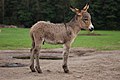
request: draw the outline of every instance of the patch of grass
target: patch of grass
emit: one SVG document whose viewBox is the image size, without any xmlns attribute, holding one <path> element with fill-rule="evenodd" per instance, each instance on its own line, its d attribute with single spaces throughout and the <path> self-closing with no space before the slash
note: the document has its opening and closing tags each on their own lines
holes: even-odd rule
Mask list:
<svg viewBox="0 0 120 80">
<path fill-rule="evenodd" d="M 75 43 L 73 43 L 73 47 L 81 47 L 92 48 L 96 48 L 98 50 L 120 50 L 120 31 L 94 31 L 95 34 L 102 34 L 99 36 L 78 36 L 75 41 Z M 84 31 L 79 34 L 87 34 L 89 33 Z"/>
<path fill-rule="evenodd" d="M 94 34 L 101 34 L 98 36 L 82 35 L 77 36 L 77 38 L 76 38 L 74 43 L 73 43 L 72 47 L 79 47 L 90 48 L 94 48 L 98 50 L 120 50 L 120 31 L 94 31 Z M 1 50 L 6 49 L 6 50 L 9 49 L 15 49 L 30 48 L 31 46 L 31 40 L 29 34 L 29 29 L 17 28 L 1 28 L 0 37 L 0 48 Z M 46 44 L 41 47 L 46 48 L 59 48 L 63 46 L 61 45 L 52 45 L 44 43 Z M 86 31 L 81 31 L 80 34 L 88 34 L 88 32 Z"/>
<path fill-rule="evenodd" d="M 29 29 L 14 28 L 2 28 L 0 34 L 0 49 L 13 49 L 26 48 L 30 47 L 30 40 L 29 33 Z"/>
</svg>

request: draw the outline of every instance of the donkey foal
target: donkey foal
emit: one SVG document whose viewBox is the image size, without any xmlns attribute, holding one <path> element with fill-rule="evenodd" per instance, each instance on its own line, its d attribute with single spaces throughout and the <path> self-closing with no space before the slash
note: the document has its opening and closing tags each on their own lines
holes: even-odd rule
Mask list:
<svg viewBox="0 0 120 80">
<path fill-rule="evenodd" d="M 31 61 L 30 68 L 32 72 L 38 71 L 36 72 L 41 73 L 42 73 L 39 63 L 39 52 L 41 48 L 42 43 L 47 42 L 45 43 L 56 44 L 62 44 L 64 45 L 63 58 L 63 68 L 65 73 L 68 73 L 69 71 L 67 64 L 68 57 L 69 53 L 69 49 L 70 49 L 72 43 L 76 37 L 79 32 L 82 28 L 85 29 L 92 31 L 94 28 L 91 21 L 91 17 L 89 13 L 87 11 L 89 7 L 89 6 L 87 3 L 86 6 L 81 10 L 80 10 L 76 8 L 70 7 L 71 10 L 77 14 L 67 23 L 66 24 L 67 28 L 65 28 L 65 25 L 63 23 L 59 24 L 49 23 L 51 22 L 40 21 L 33 25 L 30 30 L 30 35 L 32 40 L 32 44 L 31 53 L 32 53 L 30 59 L 31 57 Z M 34 57 L 36 62 L 36 67 L 34 67 Z"/>
</svg>

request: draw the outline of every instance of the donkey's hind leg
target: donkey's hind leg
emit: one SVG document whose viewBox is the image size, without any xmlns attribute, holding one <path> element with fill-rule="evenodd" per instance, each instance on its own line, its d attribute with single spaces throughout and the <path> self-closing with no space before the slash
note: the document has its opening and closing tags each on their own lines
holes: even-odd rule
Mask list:
<svg viewBox="0 0 120 80">
<path fill-rule="evenodd" d="M 30 68 L 33 73 L 34 71 L 35 73 L 34 62 L 34 52 L 33 51 L 35 43 L 33 41 L 32 43 L 32 47 L 30 51 L 31 52 L 30 61 L 31 59 Z"/>
<path fill-rule="evenodd" d="M 39 49 L 38 46 L 35 50 L 36 54 L 35 55 L 36 64 L 35 69 L 36 69 L 38 73 L 42 73 L 42 71 L 40 67 L 39 60 Z"/>
<path fill-rule="evenodd" d="M 35 56 L 36 64 L 35 68 L 38 73 L 42 73 L 42 71 L 40 67 L 39 60 L 39 52 L 41 48 L 42 40 L 43 39 L 40 39 L 35 41 L 35 46 L 34 50 Z"/>
</svg>

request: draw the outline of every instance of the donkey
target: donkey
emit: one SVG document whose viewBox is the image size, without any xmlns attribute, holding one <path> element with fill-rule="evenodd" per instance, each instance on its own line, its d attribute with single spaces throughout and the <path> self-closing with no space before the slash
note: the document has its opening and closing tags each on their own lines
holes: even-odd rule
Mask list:
<svg viewBox="0 0 120 80">
<path fill-rule="evenodd" d="M 48 22 L 42 21 L 40 21 L 33 25 L 30 30 L 30 35 L 32 39 L 32 44 L 31 53 L 32 53 L 30 58 L 31 62 L 30 67 L 31 71 L 33 72 L 37 71 L 38 73 L 42 73 L 42 71 L 39 64 L 39 52 L 41 48 L 42 43 L 47 42 L 45 43 L 56 44 L 62 44 L 64 45 L 63 58 L 63 66 L 62 66 L 65 73 L 69 73 L 69 69 L 68 68 L 67 63 L 69 52 L 71 45 L 79 32 L 82 28 L 87 30 L 92 31 L 94 30 L 94 26 L 93 26 L 91 21 L 91 17 L 89 13 L 87 11 L 89 7 L 89 4 L 86 4 L 84 8 L 81 10 L 78 9 L 71 6 L 70 8 L 75 14 L 74 18 L 73 18 L 67 23 L 66 24 L 66 28 L 64 23 L 56 24 Z M 35 68 L 34 66 L 34 59 L 35 57 L 36 64 Z"/>
</svg>

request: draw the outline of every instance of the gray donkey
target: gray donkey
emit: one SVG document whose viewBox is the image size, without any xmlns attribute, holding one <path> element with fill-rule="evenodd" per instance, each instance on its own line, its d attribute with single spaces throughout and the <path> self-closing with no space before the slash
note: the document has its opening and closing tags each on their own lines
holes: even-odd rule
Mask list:
<svg viewBox="0 0 120 80">
<path fill-rule="evenodd" d="M 71 45 L 79 32 L 82 28 L 90 31 L 93 31 L 94 28 L 91 21 L 91 17 L 89 13 L 87 11 L 89 7 L 89 6 L 87 3 L 86 6 L 81 10 L 80 10 L 76 8 L 70 7 L 71 10 L 77 14 L 67 23 L 66 24 L 67 27 L 66 28 L 64 23 L 57 24 L 51 23 L 50 22 L 40 21 L 33 25 L 30 30 L 30 35 L 32 39 L 31 58 L 30 57 L 31 61 L 30 68 L 32 72 L 38 71 L 36 72 L 41 73 L 42 73 L 42 71 L 39 64 L 39 52 L 41 48 L 42 43 L 47 42 L 45 43 L 56 44 L 62 44 L 64 45 L 63 58 L 63 66 L 62 66 L 64 70 L 65 73 L 68 73 L 69 71 L 67 64 L 68 57 L 69 53 L 69 48 L 70 50 Z M 34 57 L 36 61 L 36 66 L 34 69 Z"/>
</svg>

